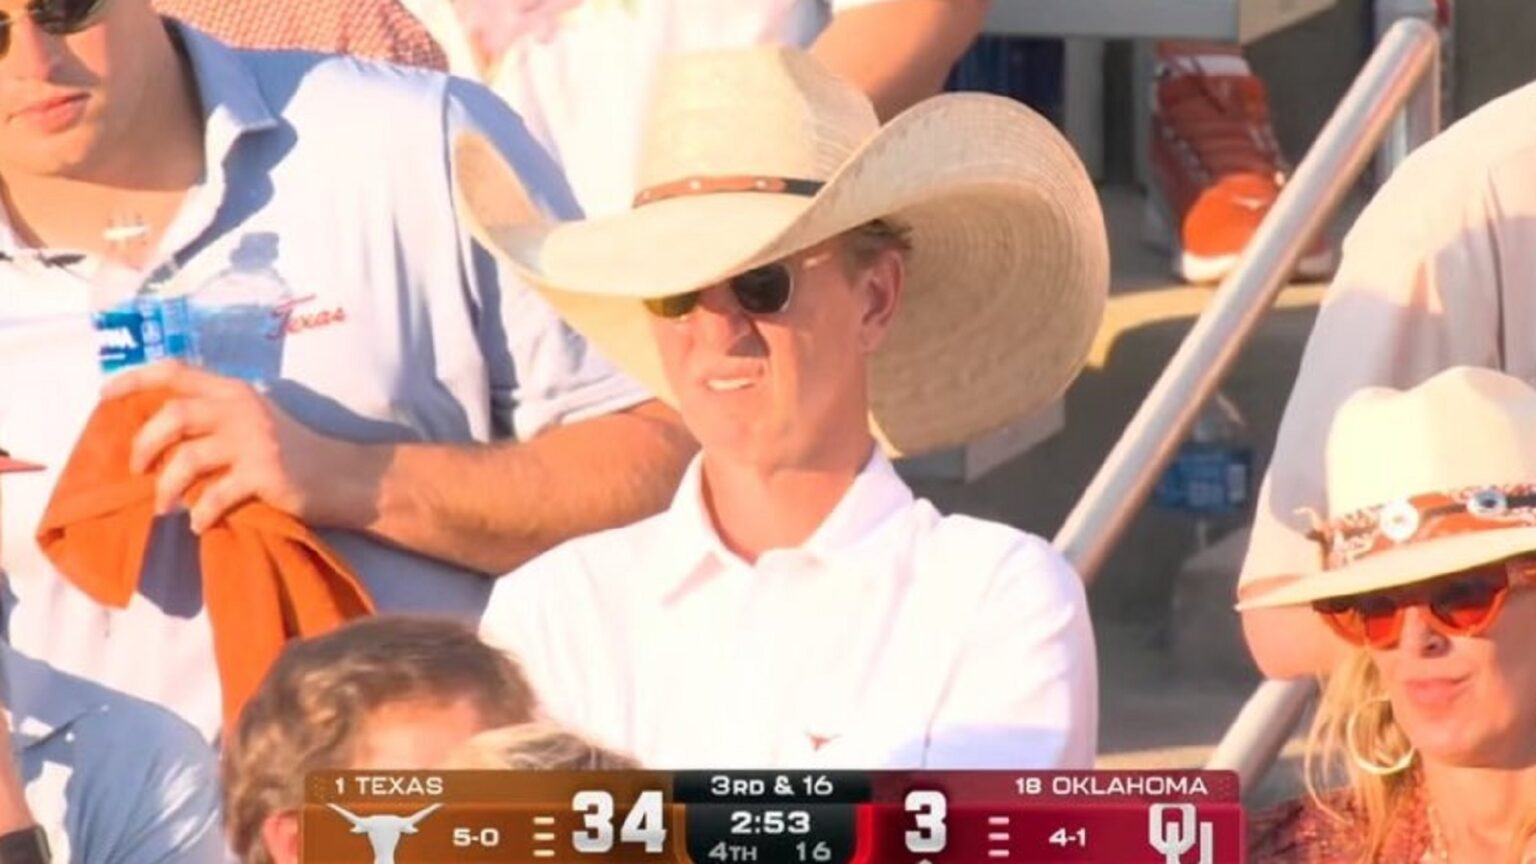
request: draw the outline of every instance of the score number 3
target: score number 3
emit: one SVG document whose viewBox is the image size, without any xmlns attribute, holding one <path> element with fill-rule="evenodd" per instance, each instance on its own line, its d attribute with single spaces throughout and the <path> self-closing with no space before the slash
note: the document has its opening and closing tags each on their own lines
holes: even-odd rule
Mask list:
<svg viewBox="0 0 1536 864">
<path fill-rule="evenodd" d="M 913 854 L 937 854 L 945 849 L 947 842 L 947 799 L 943 792 L 928 790 L 915 790 L 908 793 L 905 800 L 905 810 L 913 815 L 916 829 L 905 832 L 906 849 Z"/>
<path fill-rule="evenodd" d="M 614 843 L 613 829 L 614 801 L 612 794 L 605 791 L 584 790 L 577 793 L 572 799 L 572 809 L 583 814 L 584 830 L 572 832 L 573 846 L 580 854 L 605 854 L 612 850 Z M 663 811 L 663 797 L 660 791 L 642 791 L 625 819 L 620 832 L 620 843 L 643 844 L 646 853 L 659 853 L 663 851 L 667 832 L 664 826 Z"/>
</svg>

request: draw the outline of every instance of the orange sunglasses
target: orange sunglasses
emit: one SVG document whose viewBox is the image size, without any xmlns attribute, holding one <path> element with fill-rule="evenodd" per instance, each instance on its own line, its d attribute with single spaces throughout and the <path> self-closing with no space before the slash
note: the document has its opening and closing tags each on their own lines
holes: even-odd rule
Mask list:
<svg viewBox="0 0 1536 864">
<path fill-rule="evenodd" d="M 1399 641 L 1407 608 L 1422 607 L 1427 626 L 1444 636 L 1477 636 L 1488 630 L 1497 618 L 1512 587 L 1536 584 L 1536 557 L 1523 556 L 1464 570 L 1426 582 L 1383 591 L 1353 595 L 1316 601 L 1313 606 L 1330 628 L 1352 644 L 1382 650 L 1392 648 Z"/>
</svg>

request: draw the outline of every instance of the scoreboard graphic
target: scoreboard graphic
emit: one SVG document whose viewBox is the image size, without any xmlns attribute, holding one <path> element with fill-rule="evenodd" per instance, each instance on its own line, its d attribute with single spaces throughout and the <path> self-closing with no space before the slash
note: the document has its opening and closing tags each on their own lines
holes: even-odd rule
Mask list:
<svg viewBox="0 0 1536 864">
<path fill-rule="evenodd" d="M 302 860 L 308 864 L 546 864 L 996 864 L 1242 864 L 1247 840 L 1237 778 L 1233 772 L 893 772 L 788 771 L 764 772 L 318 772 L 308 777 L 301 829 Z"/>
</svg>

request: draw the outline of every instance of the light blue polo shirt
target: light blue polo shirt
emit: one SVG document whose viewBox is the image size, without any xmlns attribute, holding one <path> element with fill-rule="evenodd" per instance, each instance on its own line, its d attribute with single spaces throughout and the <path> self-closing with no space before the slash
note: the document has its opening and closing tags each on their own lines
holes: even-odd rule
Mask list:
<svg viewBox="0 0 1536 864">
<path fill-rule="evenodd" d="M 54 861 L 82 864 L 202 864 L 223 860 L 226 848 L 221 827 L 219 777 L 215 755 L 195 729 L 169 712 L 76 677 L 64 675 L 0 642 L 0 658 L 12 745 L 30 811 L 48 835 Z"/>
<path fill-rule="evenodd" d="M 455 214 L 450 144 L 461 131 L 479 132 L 499 144 L 541 206 L 562 219 L 578 213 L 557 168 L 503 102 L 479 85 L 438 74 L 300 52 L 237 52 L 193 30 L 176 26 L 194 70 L 206 116 L 207 173 L 167 232 L 163 252 L 177 254 L 186 284 L 197 285 L 229 266 L 236 249 L 256 247 L 277 253 L 272 267 L 293 301 L 247 339 L 271 352 L 282 374 L 269 393 L 285 410 L 321 433 L 360 442 L 413 441 L 468 442 L 531 437 L 544 429 L 637 404 L 648 396 L 588 349 L 536 294 L 498 269 Z M 211 738 L 218 731 L 220 701 L 193 537 L 175 516 L 159 521 L 138 595 L 127 610 L 102 610 L 59 578 L 31 540 L 54 483 L 103 385 L 89 319 L 89 260 L 74 262 L 52 250 L 23 250 L 0 212 L 0 441 L 50 470 L 7 478 L 2 559 L 18 601 L 9 616 L 9 634 L 18 648 L 59 668 L 174 708 Z M 479 617 L 491 580 L 344 531 L 321 533 L 354 567 L 382 608 Z M 543 491 L 495 489 L 471 493 L 536 499 Z M 465 476 L 467 490 L 482 479 Z"/>
</svg>

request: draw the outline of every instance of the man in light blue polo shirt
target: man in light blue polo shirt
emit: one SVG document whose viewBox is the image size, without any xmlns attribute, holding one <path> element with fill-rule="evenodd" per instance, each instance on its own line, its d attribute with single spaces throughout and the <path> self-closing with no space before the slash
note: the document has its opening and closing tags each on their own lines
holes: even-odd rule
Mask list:
<svg viewBox="0 0 1536 864">
<path fill-rule="evenodd" d="M 18 652 L 0 638 L 0 699 L 8 721 L 0 726 L 0 861 L 46 861 L 35 856 L 45 846 L 53 861 L 86 864 L 157 864 L 217 862 L 225 850 L 220 821 L 218 774 L 214 756 L 195 729 L 163 709 L 57 671 Z M 41 468 L 15 460 L 0 449 L 0 474 L 6 481 Z"/>
<path fill-rule="evenodd" d="M 692 446 L 672 415 L 591 351 L 538 297 L 497 267 L 461 225 L 454 207 L 450 142 L 466 129 L 488 135 L 527 179 L 537 206 L 564 219 L 576 209 L 557 168 L 504 105 L 481 86 L 435 74 L 303 53 L 243 53 L 154 15 L 147 0 L 0 0 L 0 177 L 0 436 L 55 468 L 61 466 L 104 387 L 90 317 L 91 280 L 108 248 L 102 232 L 127 220 L 142 226 L 141 271 L 172 258 L 181 269 L 176 286 L 282 292 L 256 325 L 220 336 L 217 353 L 260 354 L 275 372 L 263 393 L 241 381 L 174 364 L 121 373 L 107 392 L 164 385 L 176 398 L 138 434 L 134 463 L 142 469 L 164 456 L 158 496 L 169 511 L 193 481 L 221 473 L 193 508 L 158 520 L 137 595 L 126 610 L 103 610 L 58 576 L 31 538 L 57 478 L 54 469 L 15 479 L 4 528 L 13 539 L 0 562 L 11 575 L 10 633 L 16 646 L 57 667 L 174 708 L 212 738 L 220 725 L 220 698 L 193 534 L 241 501 L 258 498 L 315 525 L 363 578 L 380 608 L 479 615 L 490 579 L 564 538 L 626 522 L 664 506 Z"/>
</svg>

